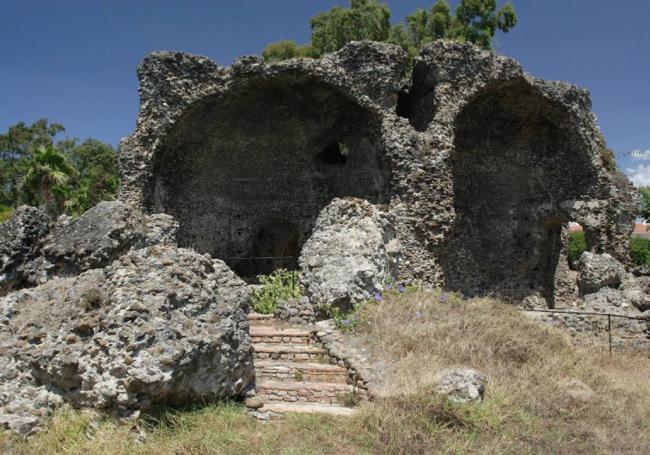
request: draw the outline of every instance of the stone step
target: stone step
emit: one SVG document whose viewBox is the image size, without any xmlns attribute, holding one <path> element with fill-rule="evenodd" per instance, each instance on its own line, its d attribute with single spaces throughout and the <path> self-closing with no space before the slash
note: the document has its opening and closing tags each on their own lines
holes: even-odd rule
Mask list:
<svg viewBox="0 0 650 455">
<path fill-rule="evenodd" d="M 322 348 L 313 345 L 305 344 L 269 343 L 254 343 L 253 346 L 255 353 L 255 359 L 263 360 L 266 359 L 295 361 L 298 362 L 326 362 L 328 358 L 327 352 Z"/>
<path fill-rule="evenodd" d="M 308 344 L 312 342 L 312 333 L 307 330 L 296 328 L 285 328 L 281 329 L 269 326 L 260 325 L 250 326 L 250 333 L 253 343 L 280 343 L 303 344 Z"/>
<path fill-rule="evenodd" d="M 326 414 L 334 416 L 340 416 L 349 417 L 355 415 L 358 410 L 353 408 L 335 405 L 316 404 L 274 402 L 272 403 L 266 403 L 259 411 L 269 411 L 281 414 L 291 413 L 314 414 Z"/>
<path fill-rule="evenodd" d="M 280 381 L 324 382 L 346 384 L 350 380 L 346 369 L 336 365 L 321 363 L 297 362 L 273 360 L 255 360 L 255 370 L 256 378 L 264 380 Z"/>
<path fill-rule="evenodd" d="M 300 382 L 294 381 L 272 381 L 262 380 L 256 382 L 256 396 L 261 398 L 265 403 L 276 402 L 289 402 L 331 404 L 344 404 L 355 396 L 360 399 L 365 395 L 365 392 L 347 384 L 331 383 Z"/>
</svg>

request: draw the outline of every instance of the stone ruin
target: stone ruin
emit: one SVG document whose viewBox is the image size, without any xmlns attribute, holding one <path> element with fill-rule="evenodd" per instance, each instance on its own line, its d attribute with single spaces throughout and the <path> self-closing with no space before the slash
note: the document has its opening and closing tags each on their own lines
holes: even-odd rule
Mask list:
<svg viewBox="0 0 650 455">
<path fill-rule="evenodd" d="M 122 183 L 118 201 L 101 203 L 74 221 L 64 216 L 53 222 L 35 208 L 21 207 L 0 228 L 0 353 L 0 423 L 23 434 L 29 433 L 48 410 L 64 402 L 128 414 L 160 402 L 175 404 L 210 397 L 239 396 L 253 380 L 252 353 L 248 324 L 250 278 L 283 266 L 299 270 L 305 295 L 298 312 L 313 315 L 305 305 L 352 305 L 382 291 L 387 280 L 445 287 L 469 295 L 494 295 L 532 307 L 575 307 L 639 313 L 650 309 L 650 279 L 629 274 L 627 249 L 636 210 L 635 193 L 629 181 L 618 171 L 607 169 L 601 154 L 606 145 L 593 116 L 588 92 L 566 83 L 540 80 L 525 73 L 517 62 L 470 45 L 438 41 L 422 50 L 411 69 L 403 50 L 387 43 L 355 42 L 319 60 L 299 59 L 273 63 L 246 56 L 224 68 L 204 57 L 172 52 L 152 52 L 139 66 L 141 108 L 135 131 L 119 145 L 119 161 Z M 584 226 L 588 250 L 574 272 L 567 262 L 568 222 Z"/>
<path fill-rule="evenodd" d="M 266 63 L 257 57 L 242 57 L 227 69 L 203 57 L 161 51 L 149 55 L 139 67 L 141 111 L 135 132 L 120 145 L 121 199 L 147 213 L 167 213 L 179 221 L 179 244 L 223 260 L 243 277 L 268 272 L 279 264 L 244 260 L 249 257 L 299 257 L 324 209 L 339 198 L 367 203 L 384 214 L 391 233 L 382 236 L 400 243 L 400 252 L 390 257 L 398 279 L 446 286 L 470 295 L 493 294 L 520 300 L 537 293 L 552 306 L 565 295 L 565 256 L 563 231 L 571 220 L 584 226 L 589 251 L 609 254 L 626 264 L 628 243 L 634 220 L 635 205 L 632 186 L 620 172 L 606 169 L 599 153 L 606 147 L 593 115 L 588 92 L 566 83 L 545 81 L 527 75 L 516 61 L 471 46 L 439 41 L 423 50 L 408 78 L 406 54 L 395 45 L 358 41 L 322 59 Z M 300 263 L 314 262 L 313 255 Z"/>
</svg>

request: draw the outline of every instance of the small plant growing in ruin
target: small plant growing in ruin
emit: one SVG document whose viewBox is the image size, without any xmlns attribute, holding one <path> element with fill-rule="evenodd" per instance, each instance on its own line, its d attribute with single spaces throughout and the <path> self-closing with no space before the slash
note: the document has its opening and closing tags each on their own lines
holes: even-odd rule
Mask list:
<svg viewBox="0 0 650 455">
<path fill-rule="evenodd" d="M 103 302 L 103 298 L 99 290 L 95 289 L 91 289 L 82 295 L 81 300 L 81 304 L 84 309 L 88 311 L 90 310 L 97 309 L 101 306 Z"/>
<path fill-rule="evenodd" d="M 274 313 L 279 302 L 292 298 L 297 298 L 301 297 L 301 293 L 298 281 L 297 272 L 284 269 L 278 269 L 269 275 L 258 275 L 257 277 L 260 283 L 260 288 L 253 291 L 252 296 L 252 304 L 254 311 L 264 314 L 274 314 Z"/>
<path fill-rule="evenodd" d="M 337 397 L 340 404 L 347 407 L 354 407 L 359 406 L 362 400 L 361 395 L 356 387 L 351 391 L 347 393 L 341 394 Z"/>
<path fill-rule="evenodd" d="M 304 375 L 302 371 L 300 370 L 296 370 L 294 373 L 294 379 L 299 382 L 305 381 L 304 380 Z"/>
</svg>

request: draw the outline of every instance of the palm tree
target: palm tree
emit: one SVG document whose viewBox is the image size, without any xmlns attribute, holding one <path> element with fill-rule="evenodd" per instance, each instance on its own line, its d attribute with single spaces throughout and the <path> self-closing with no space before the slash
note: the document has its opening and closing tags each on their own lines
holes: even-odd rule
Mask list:
<svg viewBox="0 0 650 455">
<path fill-rule="evenodd" d="M 24 164 L 23 185 L 29 194 L 32 205 L 38 205 L 46 210 L 50 215 L 55 216 L 60 213 L 66 195 L 69 190 L 68 183 L 75 172 L 61 152 L 52 146 L 38 148 Z"/>
</svg>

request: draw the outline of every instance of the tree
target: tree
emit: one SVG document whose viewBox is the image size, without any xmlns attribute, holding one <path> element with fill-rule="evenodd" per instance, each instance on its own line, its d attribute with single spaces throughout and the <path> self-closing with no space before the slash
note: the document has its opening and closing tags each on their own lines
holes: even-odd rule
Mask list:
<svg viewBox="0 0 650 455">
<path fill-rule="evenodd" d="M 447 34 L 453 23 L 453 19 L 450 7 L 446 0 L 437 0 L 431 9 L 429 17 L 428 29 L 427 30 L 429 34 L 434 40 L 443 39 L 447 36 Z"/>
<path fill-rule="evenodd" d="M 60 213 L 64 204 L 65 197 L 69 191 L 68 184 L 75 171 L 61 152 L 52 146 L 45 147 L 43 146 L 32 153 L 30 158 L 20 164 L 23 172 L 22 184 L 24 191 L 25 202 L 31 205 L 40 206 L 49 214 L 54 216 Z"/>
<path fill-rule="evenodd" d="M 10 126 L 6 134 L 0 134 L 0 158 L 4 161 L 15 161 L 30 155 L 38 148 L 52 146 L 54 137 L 59 133 L 64 131 L 64 127 L 58 123 L 49 124 L 47 119 L 41 118 L 28 127 L 24 122 L 19 122 L 14 125 Z"/>
<path fill-rule="evenodd" d="M 493 39 L 497 30 L 507 32 L 516 25 L 517 17 L 511 4 L 507 3 L 498 10 L 496 8 L 496 0 L 461 0 L 456 10 L 455 17 L 451 13 L 451 8 L 446 0 L 437 0 L 429 11 L 419 10 L 406 17 L 406 23 L 394 25 L 391 34 L 391 41 L 403 47 L 410 55 L 414 55 L 420 48 L 428 43 L 438 39 L 447 39 L 473 43 L 487 49 L 491 49 Z"/>
<path fill-rule="evenodd" d="M 19 189 L 21 176 L 20 163 L 24 160 L 29 160 L 34 151 L 41 147 L 51 147 L 56 134 L 64 130 L 63 126 L 57 123 L 49 124 L 47 119 L 40 119 L 28 126 L 23 121 L 12 125 L 5 134 L 0 134 L 0 205 L 13 206 L 20 198 Z"/>
<path fill-rule="evenodd" d="M 75 170 L 75 179 L 65 205 L 66 212 L 72 215 L 79 215 L 101 201 L 114 199 L 118 189 L 119 182 L 116 155 L 112 147 L 108 144 L 103 143 L 94 139 L 87 139 L 79 145 L 75 140 L 62 141 L 57 144 L 68 161 Z"/>
<path fill-rule="evenodd" d="M 377 0 L 350 0 L 350 8 L 336 7 L 327 12 L 321 12 L 311 18 L 310 23 L 312 29 L 311 44 L 315 52 L 319 56 L 326 53 L 337 51 L 351 41 L 367 39 L 377 41 L 387 41 L 390 33 L 390 11 L 387 5 L 380 4 Z"/>
<path fill-rule="evenodd" d="M 639 192 L 641 195 L 641 209 L 640 216 L 646 220 L 646 221 L 650 222 L 650 186 L 639 187 Z"/>
<path fill-rule="evenodd" d="M 46 209 L 51 216 L 57 216 L 64 211 L 72 215 L 79 215 L 100 201 L 114 199 L 119 183 L 115 152 L 111 146 L 93 139 L 88 139 L 81 143 L 74 139 L 61 140 L 55 143 L 55 136 L 64 130 L 63 126 L 55 123 L 49 124 L 47 119 L 41 119 L 28 126 L 22 121 L 9 128 L 6 134 L 0 134 L 0 217 L 5 218 L 12 208 L 22 203 L 39 206 Z"/>
<path fill-rule="evenodd" d="M 310 23 L 312 29 L 311 44 L 302 46 L 287 40 L 272 43 L 265 48 L 263 55 L 266 60 L 281 60 L 297 57 L 318 57 L 324 54 L 337 51 L 351 41 L 363 39 L 392 42 L 402 47 L 408 53 L 410 62 L 424 45 L 438 39 L 446 39 L 474 43 L 487 49 L 491 48 L 493 39 L 497 30 L 507 32 L 517 24 L 517 17 L 513 6 L 508 2 L 497 10 L 496 0 L 461 0 L 453 16 L 447 0 L 437 0 L 430 10 L 419 9 L 406 17 L 404 22 L 390 26 L 391 11 L 386 4 L 380 4 L 378 0 L 351 0 L 349 8 L 337 6 L 326 12 L 319 13 L 311 18 Z"/>
<path fill-rule="evenodd" d="M 514 8 L 510 2 L 507 3 L 497 10 L 496 0 L 461 0 L 456 10 L 455 21 L 445 37 L 461 41 L 471 42 L 487 49 L 491 48 L 493 39 L 497 29 L 506 33 L 517 24 L 517 17 Z"/>
</svg>

